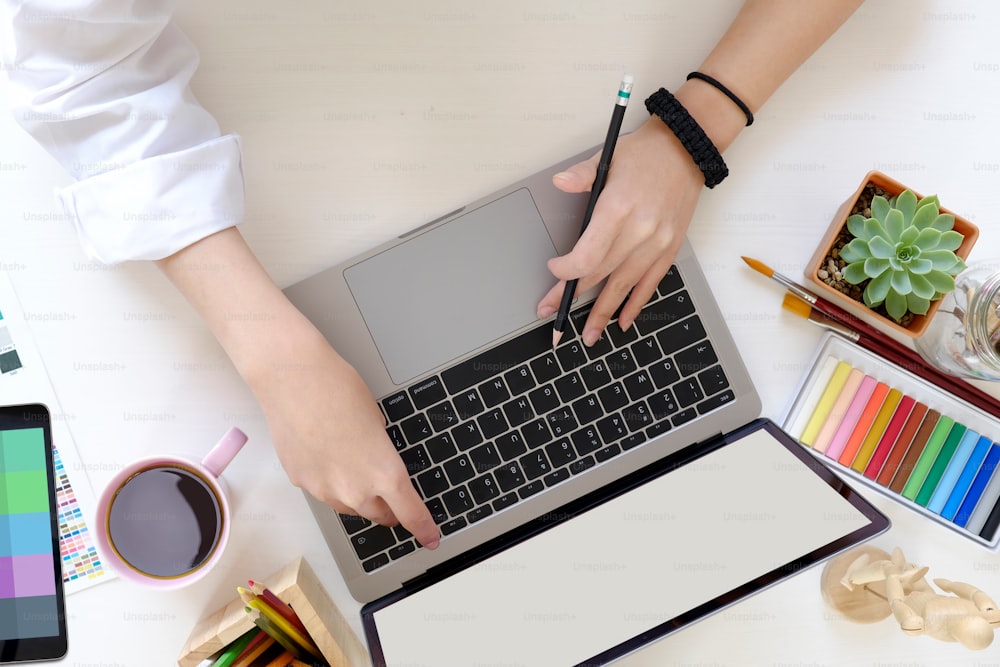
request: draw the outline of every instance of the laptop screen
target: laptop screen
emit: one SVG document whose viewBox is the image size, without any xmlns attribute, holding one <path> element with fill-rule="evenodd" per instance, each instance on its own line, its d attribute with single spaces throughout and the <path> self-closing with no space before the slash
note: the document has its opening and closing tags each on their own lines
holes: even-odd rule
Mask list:
<svg viewBox="0 0 1000 667">
<path fill-rule="evenodd" d="M 472 665 L 575 665 L 603 654 L 608 658 L 629 652 L 638 645 L 724 607 L 887 528 L 888 522 L 879 513 L 768 424 L 749 434 L 455 574 L 371 612 L 370 639 L 389 665 L 467 666 Z"/>
</svg>

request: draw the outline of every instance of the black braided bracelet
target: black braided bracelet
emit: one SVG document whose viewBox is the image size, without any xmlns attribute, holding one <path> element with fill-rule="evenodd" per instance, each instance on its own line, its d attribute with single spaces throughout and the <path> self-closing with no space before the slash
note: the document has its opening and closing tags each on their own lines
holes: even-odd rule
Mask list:
<svg viewBox="0 0 1000 667">
<path fill-rule="evenodd" d="M 698 71 L 694 71 L 687 75 L 686 79 L 691 80 L 692 78 L 701 80 L 711 85 L 727 96 L 745 115 L 747 120 L 746 126 L 752 125 L 754 118 L 752 112 L 746 104 L 723 84 L 714 78 Z"/>
<path fill-rule="evenodd" d="M 715 188 L 730 172 L 718 150 L 704 131 L 678 100 L 667 89 L 661 88 L 646 99 L 645 104 L 648 111 L 659 117 L 676 136 L 704 175 L 706 188 Z"/>
</svg>

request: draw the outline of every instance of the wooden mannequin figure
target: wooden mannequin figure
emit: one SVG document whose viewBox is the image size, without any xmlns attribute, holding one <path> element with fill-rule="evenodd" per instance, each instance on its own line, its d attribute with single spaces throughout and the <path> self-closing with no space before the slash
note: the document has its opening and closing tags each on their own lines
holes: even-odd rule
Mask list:
<svg viewBox="0 0 1000 667">
<path fill-rule="evenodd" d="M 836 557 L 824 569 L 821 585 L 827 602 L 850 619 L 860 622 L 872 622 L 893 615 L 905 634 L 914 636 L 923 634 L 942 641 L 955 641 L 970 649 L 981 650 L 992 644 L 995 630 L 1000 627 L 1000 608 L 986 593 L 968 584 L 944 579 L 933 579 L 944 594 L 936 592 L 924 578 L 929 568 L 908 564 L 900 548 L 895 548 L 891 556 L 882 551 L 868 546 Z"/>
</svg>

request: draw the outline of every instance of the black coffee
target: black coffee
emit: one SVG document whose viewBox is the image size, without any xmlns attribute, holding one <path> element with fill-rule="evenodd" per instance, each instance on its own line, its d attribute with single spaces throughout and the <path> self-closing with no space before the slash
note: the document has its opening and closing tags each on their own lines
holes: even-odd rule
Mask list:
<svg viewBox="0 0 1000 667">
<path fill-rule="evenodd" d="M 184 468 L 165 466 L 144 470 L 130 477 L 112 499 L 108 519 L 110 541 L 123 560 L 139 571 L 157 577 L 173 577 L 186 574 L 202 565 L 212 554 L 220 537 L 223 518 L 219 501 L 211 487 L 199 476 Z"/>
</svg>

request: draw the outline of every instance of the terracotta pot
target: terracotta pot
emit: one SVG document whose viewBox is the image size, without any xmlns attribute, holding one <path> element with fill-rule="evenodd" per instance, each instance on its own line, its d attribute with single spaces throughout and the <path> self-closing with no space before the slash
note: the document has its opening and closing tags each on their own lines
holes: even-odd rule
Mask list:
<svg viewBox="0 0 1000 667">
<path fill-rule="evenodd" d="M 858 188 L 838 210 L 831 225 L 819 244 L 805 271 L 806 278 L 813 284 L 813 290 L 821 297 L 860 317 L 875 321 L 879 326 L 916 338 L 923 333 L 942 300 L 932 301 L 925 315 L 914 315 L 908 325 L 904 327 L 891 318 L 869 309 L 862 301 L 858 301 L 827 285 L 818 274 L 838 237 L 858 198 L 869 183 L 885 191 L 887 198 L 897 195 L 907 189 L 905 185 L 878 171 L 871 171 L 865 177 Z M 968 220 L 941 206 L 940 212 L 955 215 L 954 230 L 964 235 L 964 241 L 954 253 L 966 261 L 979 235 L 979 228 Z M 922 195 L 914 190 L 917 198 L 921 199 Z"/>
</svg>

